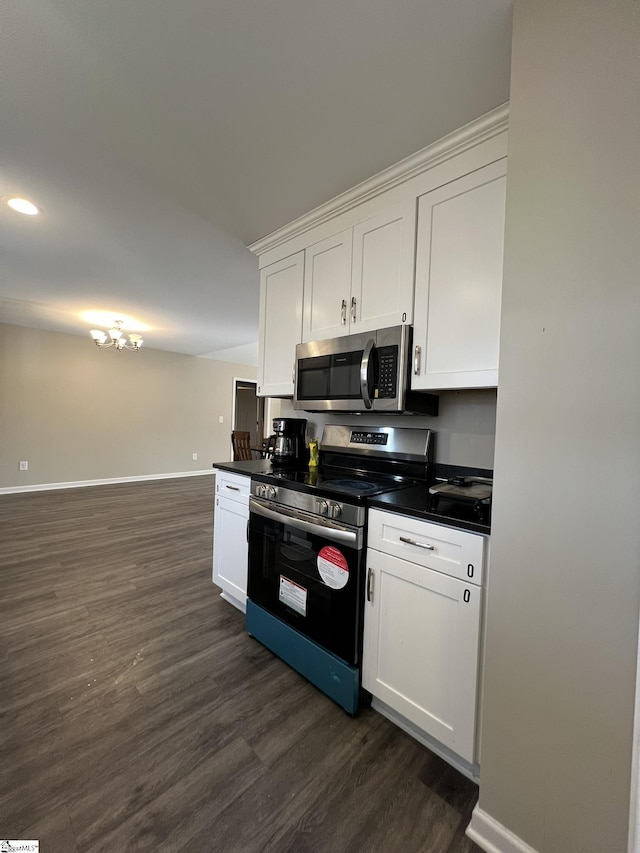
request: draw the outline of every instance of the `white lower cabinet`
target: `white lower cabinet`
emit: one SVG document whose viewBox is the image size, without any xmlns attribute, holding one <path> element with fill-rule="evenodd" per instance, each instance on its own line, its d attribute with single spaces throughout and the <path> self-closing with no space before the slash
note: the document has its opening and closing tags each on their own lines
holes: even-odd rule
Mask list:
<svg viewBox="0 0 640 853">
<path fill-rule="evenodd" d="M 222 597 L 244 612 L 246 608 L 248 560 L 247 527 L 249 516 L 249 503 L 250 477 L 217 470 L 216 475 L 214 519 L 213 558 L 213 582 L 222 589 Z"/>
<path fill-rule="evenodd" d="M 480 634 L 482 605 L 481 566 L 484 540 L 482 536 L 378 510 L 371 510 L 369 542 L 367 554 L 367 592 L 365 607 L 362 686 L 413 726 L 471 765 L 477 761 L 476 736 Z M 460 554 L 466 562 L 466 553 L 473 554 L 474 578 L 460 579 Z M 451 575 L 442 570 L 449 561 L 453 565 Z M 397 542 L 391 542 L 389 530 L 395 530 Z M 375 532 L 386 529 L 386 541 Z M 402 557 L 394 555 L 403 550 L 407 553 Z"/>
</svg>

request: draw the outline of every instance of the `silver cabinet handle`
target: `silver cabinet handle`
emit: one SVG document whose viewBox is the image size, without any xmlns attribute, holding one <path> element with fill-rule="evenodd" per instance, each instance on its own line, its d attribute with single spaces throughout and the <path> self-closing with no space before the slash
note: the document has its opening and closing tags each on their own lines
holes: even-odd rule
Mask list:
<svg viewBox="0 0 640 853">
<path fill-rule="evenodd" d="M 421 347 L 417 344 L 414 349 L 414 374 L 418 376 L 420 372 L 421 352 Z"/>
<path fill-rule="evenodd" d="M 352 297 L 351 302 L 351 321 L 354 322 L 356 321 L 356 310 L 357 302 L 355 297 Z"/>
<path fill-rule="evenodd" d="M 239 487 L 226 484 L 225 487 L 226 488 L 230 490 L 236 491 L 240 491 L 240 489 Z"/>
<path fill-rule="evenodd" d="M 347 316 L 347 305 L 346 300 L 343 299 L 341 305 L 341 322 L 344 326 L 346 324 Z"/>
<path fill-rule="evenodd" d="M 400 536 L 399 538 L 401 542 L 408 544 L 427 550 L 431 551 L 435 550 L 435 546 L 431 544 L 423 543 L 418 542 L 407 537 Z"/>
<path fill-rule="evenodd" d="M 369 566 L 367 576 L 367 601 L 371 602 L 373 593 L 373 571 Z"/>
</svg>

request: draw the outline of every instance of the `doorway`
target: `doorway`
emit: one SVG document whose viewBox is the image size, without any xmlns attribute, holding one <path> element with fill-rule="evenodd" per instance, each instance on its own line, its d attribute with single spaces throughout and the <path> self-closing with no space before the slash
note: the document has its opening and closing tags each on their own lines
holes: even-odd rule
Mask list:
<svg viewBox="0 0 640 853">
<path fill-rule="evenodd" d="M 250 432 L 250 446 L 255 447 L 260 447 L 264 439 L 264 398 L 257 396 L 257 383 L 253 380 L 234 378 L 233 408 L 232 419 L 232 429 Z"/>
</svg>

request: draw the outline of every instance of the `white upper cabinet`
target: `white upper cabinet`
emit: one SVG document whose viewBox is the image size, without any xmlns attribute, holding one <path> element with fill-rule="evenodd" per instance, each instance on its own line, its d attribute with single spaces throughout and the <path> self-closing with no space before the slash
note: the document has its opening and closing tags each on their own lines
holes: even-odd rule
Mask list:
<svg viewBox="0 0 640 853">
<path fill-rule="evenodd" d="M 296 345 L 301 342 L 303 287 L 305 252 L 301 251 L 260 270 L 259 368 L 257 392 L 259 396 L 292 396 L 294 384 L 293 379 L 295 350 Z"/>
<path fill-rule="evenodd" d="M 415 237 L 415 198 L 411 200 L 314 244 L 306 250 L 305 265 L 303 336 L 305 342 L 330 338 L 352 333 L 363 332 L 412 322 Z"/>
<path fill-rule="evenodd" d="M 414 263 L 416 232 L 416 201 L 413 197 L 405 204 L 394 208 L 355 226 L 353 230 L 353 251 L 351 297 L 349 316 L 351 333 L 369 331 L 413 322 Z"/>
<path fill-rule="evenodd" d="M 258 387 L 260 396 L 292 396 L 295 344 L 413 323 L 416 349 L 412 363 L 412 388 L 420 390 L 492 387 L 497 385 L 499 327 L 501 294 L 508 109 L 503 105 L 252 244 L 250 248 L 260 257 L 261 279 Z"/>
<path fill-rule="evenodd" d="M 319 242 L 307 249 L 305 255 L 303 326 L 302 338 L 304 342 L 336 337 L 348 333 L 348 305 L 350 300 L 352 253 L 352 230 L 348 229 Z"/>
<path fill-rule="evenodd" d="M 506 157 L 419 197 L 414 320 L 414 359 L 411 387 L 416 390 L 496 387 L 498 383 L 498 363 L 505 213 Z"/>
</svg>

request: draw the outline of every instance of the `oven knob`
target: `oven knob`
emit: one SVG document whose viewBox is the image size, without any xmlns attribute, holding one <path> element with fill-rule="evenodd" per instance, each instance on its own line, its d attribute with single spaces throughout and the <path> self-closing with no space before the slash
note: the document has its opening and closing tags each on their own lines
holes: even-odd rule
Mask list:
<svg viewBox="0 0 640 853">
<path fill-rule="evenodd" d="M 332 504 L 330 507 L 330 514 L 332 518 L 338 518 L 341 514 L 342 510 L 342 506 L 339 504 Z"/>
<path fill-rule="evenodd" d="M 326 500 L 320 499 L 316 501 L 316 506 L 317 512 L 321 515 L 328 515 L 328 511 L 329 509 L 328 504 Z"/>
<path fill-rule="evenodd" d="M 265 492 L 266 490 L 266 494 L 265 496 L 272 500 L 276 499 L 277 494 L 277 490 L 276 488 L 272 486 L 267 486 Z"/>
</svg>

